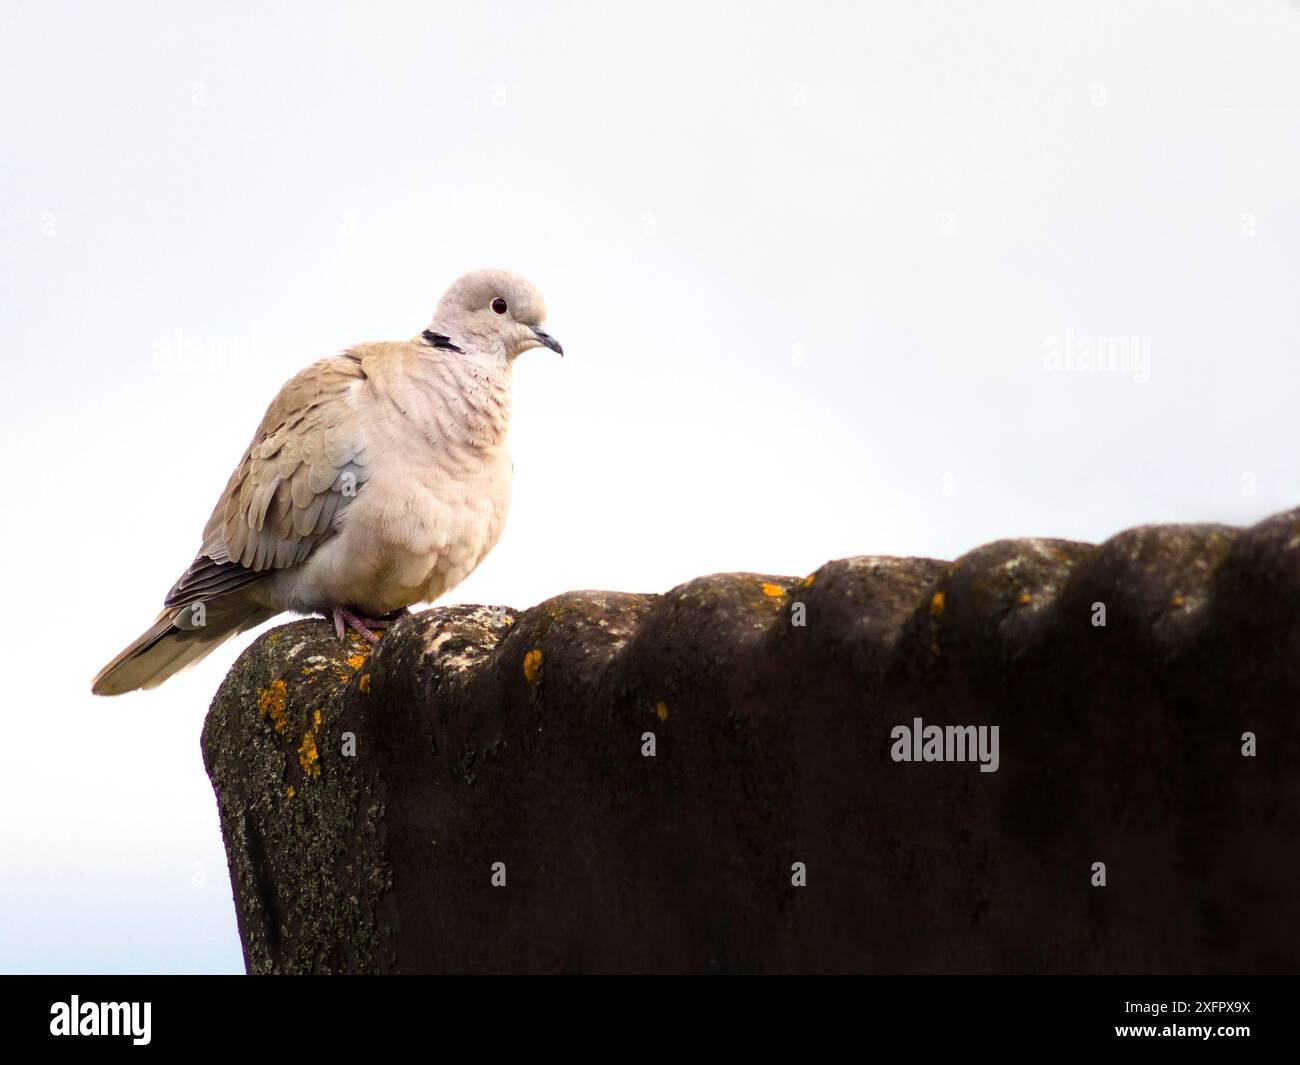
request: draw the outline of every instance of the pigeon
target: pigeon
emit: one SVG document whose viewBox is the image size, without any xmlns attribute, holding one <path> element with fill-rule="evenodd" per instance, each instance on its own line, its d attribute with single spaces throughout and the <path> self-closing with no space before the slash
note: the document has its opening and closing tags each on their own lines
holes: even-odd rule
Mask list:
<svg viewBox="0 0 1300 1065">
<path fill-rule="evenodd" d="M 414 603 L 434 601 L 471 574 L 497 542 L 506 519 L 514 472 L 507 444 L 513 361 L 525 351 L 543 346 L 563 356 L 562 346 L 544 330 L 545 304 L 533 283 L 511 272 L 482 269 L 459 278 L 443 296 L 428 328 L 411 340 L 365 343 L 314 363 L 287 382 L 273 400 L 207 522 L 198 554 L 172 587 L 154 624 L 103 668 L 91 684 L 95 695 L 112 695 L 156 687 L 233 637 L 285 611 L 331 617 L 340 640 L 349 629 L 371 643 Z"/>
</svg>

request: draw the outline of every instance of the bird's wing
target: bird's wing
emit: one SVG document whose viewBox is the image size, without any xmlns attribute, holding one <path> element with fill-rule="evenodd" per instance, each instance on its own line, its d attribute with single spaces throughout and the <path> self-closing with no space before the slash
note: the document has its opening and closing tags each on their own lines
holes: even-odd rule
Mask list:
<svg viewBox="0 0 1300 1065">
<path fill-rule="evenodd" d="M 333 534 L 336 520 L 367 479 L 366 454 L 351 393 L 366 377 L 359 354 L 349 352 L 314 363 L 289 381 L 273 401 L 207 523 L 200 553 L 167 595 L 164 606 L 170 608 L 232 592 L 301 561 Z"/>
</svg>

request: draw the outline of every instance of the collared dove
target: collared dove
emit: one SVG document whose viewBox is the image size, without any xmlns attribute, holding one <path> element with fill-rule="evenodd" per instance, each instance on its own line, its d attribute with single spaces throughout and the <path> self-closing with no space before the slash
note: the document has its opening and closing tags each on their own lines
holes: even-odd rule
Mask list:
<svg viewBox="0 0 1300 1065">
<path fill-rule="evenodd" d="M 154 624 L 107 665 L 93 680 L 93 693 L 107 696 L 157 686 L 228 639 L 284 611 L 331 615 L 340 639 L 346 625 L 373 643 L 386 618 L 417 602 L 435 600 L 470 574 L 494 546 L 503 528 L 511 491 L 512 465 L 507 446 L 513 359 L 528 349 L 545 346 L 563 355 L 561 345 L 540 328 L 546 310 L 532 283 L 506 271 L 484 270 L 462 276 L 442 297 L 428 330 L 408 341 L 365 343 L 314 364 L 291 379 L 274 399 L 207 522 L 198 555 L 171 589 Z"/>
</svg>

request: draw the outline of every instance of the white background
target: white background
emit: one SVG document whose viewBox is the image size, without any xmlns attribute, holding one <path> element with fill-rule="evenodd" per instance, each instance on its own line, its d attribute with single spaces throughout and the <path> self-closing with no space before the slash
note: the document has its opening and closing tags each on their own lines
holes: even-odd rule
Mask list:
<svg viewBox="0 0 1300 1065">
<path fill-rule="evenodd" d="M 831 558 L 868 553 L 956 556 L 991 539 L 1036 534 L 1095 540 L 1142 522 L 1254 521 L 1295 503 L 1300 269 L 1300 11 L 1294 3 L 672 3 L 57 4 L 0 2 L 0 310 L 4 697 L 0 750 L 0 970 L 239 971 L 242 965 L 217 815 L 197 744 L 207 703 L 247 636 L 156 692 L 98 701 L 87 694 L 93 673 L 151 621 L 274 390 L 299 367 L 356 341 L 418 334 L 446 285 L 464 270 L 492 264 L 526 273 L 542 287 L 567 358 L 533 351 L 517 365 L 514 512 L 498 549 L 449 600 L 527 605 L 579 587 L 653 591 L 720 569 L 803 575 Z M 1138 337 L 1151 359 L 1145 373 L 1048 370 L 1045 356 L 1066 337 Z"/>
</svg>

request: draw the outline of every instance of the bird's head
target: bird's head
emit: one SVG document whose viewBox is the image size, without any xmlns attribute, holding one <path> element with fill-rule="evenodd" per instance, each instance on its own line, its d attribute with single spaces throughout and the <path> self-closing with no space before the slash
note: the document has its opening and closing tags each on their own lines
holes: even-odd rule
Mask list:
<svg viewBox="0 0 1300 1065">
<path fill-rule="evenodd" d="M 447 337 L 454 344 L 462 346 L 467 343 L 483 349 L 501 351 L 509 361 L 531 348 L 547 347 L 563 356 L 562 346 L 540 327 L 545 317 L 545 303 L 535 286 L 520 275 L 500 270 L 478 270 L 462 276 L 447 291 L 440 302 L 431 325 L 431 333 Z"/>
</svg>

